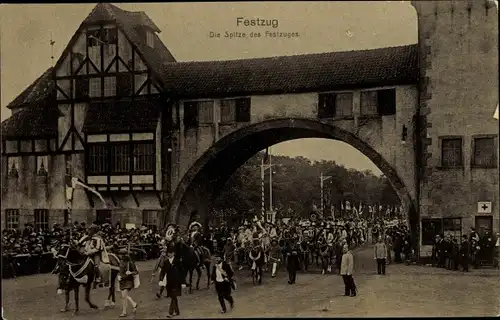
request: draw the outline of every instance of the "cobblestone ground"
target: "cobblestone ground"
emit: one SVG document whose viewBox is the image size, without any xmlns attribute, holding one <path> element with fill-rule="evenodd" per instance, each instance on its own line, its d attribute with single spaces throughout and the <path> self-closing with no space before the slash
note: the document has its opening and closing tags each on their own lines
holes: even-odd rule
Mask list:
<svg viewBox="0 0 500 320">
<path fill-rule="evenodd" d="M 375 263 L 372 257 L 372 248 L 368 247 L 355 251 L 355 279 L 359 292 L 357 297 L 344 297 L 342 278 L 336 275 L 322 275 L 317 272 L 306 274 L 299 274 L 295 285 L 288 285 L 285 270 L 280 270 L 278 277 L 273 279 L 267 274 L 262 286 L 253 286 L 248 269 L 237 274 L 239 288 L 233 295 L 237 304 L 234 310 L 225 315 L 220 316 L 218 302 L 213 288 L 205 289 L 206 278 L 201 278 L 201 291 L 195 291 L 192 295 L 184 294 L 180 299 L 181 318 L 206 318 L 304 316 L 318 317 L 405 316 L 492 316 L 500 315 L 500 290 L 499 286 L 500 274 L 499 270 L 473 270 L 469 273 L 456 272 L 421 266 L 389 265 L 385 276 L 376 275 Z M 115 308 L 104 310 L 102 306 L 107 295 L 107 289 L 99 289 L 92 292 L 92 301 L 101 307 L 98 311 L 91 310 L 83 300 L 83 288 L 80 295 L 80 314 L 73 318 L 70 313 L 61 314 L 58 310 L 62 307 L 64 297 L 56 295 L 56 277 L 52 275 L 37 275 L 2 281 L 4 315 L 6 319 L 68 319 L 72 318 L 99 319 L 117 318 L 120 313 L 119 299 Z M 169 299 L 156 300 L 153 295 L 156 289 L 157 279 L 151 285 L 151 270 L 155 262 L 138 262 L 141 273 L 142 286 L 131 295 L 140 304 L 135 318 L 165 318 L 168 311 Z"/>
</svg>

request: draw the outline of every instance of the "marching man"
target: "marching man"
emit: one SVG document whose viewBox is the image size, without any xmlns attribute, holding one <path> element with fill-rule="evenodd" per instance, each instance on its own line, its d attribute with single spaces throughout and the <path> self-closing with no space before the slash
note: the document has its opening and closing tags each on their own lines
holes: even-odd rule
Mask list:
<svg viewBox="0 0 500 320">
<path fill-rule="evenodd" d="M 281 255 L 281 249 L 279 245 L 278 241 L 276 238 L 272 238 L 269 253 L 269 258 L 272 263 L 272 277 L 274 278 L 276 275 L 278 264 L 282 260 L 280 259 Z"/>
<path fill-rule="evenodd" d="M 84 236 L 78 241 L 78 245 L 83 247 L 85 255 L 87 255 L 93 259 L 95 268 L 96 276 L 95 284 L 101 283 L 102 279 L 101 280 L 100 263 L 102 262 L 109 265 L 109 257 L 106 250 L 104 242 L 101 237 L 97 235 L 99 228 L 96 224 L 92 224 L 88 230 L 88 234 Z"/>
<path fill-rule="evenodd" d="M 328 249 L 329 261 L 327 271 L 330 272 L 332 271 L 332 266 L 331 264 L 333 259 L 334 247 L 334 242 L 335 240 L 334 235 L 330 227 L 330 225 L 328 225 L 327 230 L 327 241 L 326 239 Z"/>
</svg>

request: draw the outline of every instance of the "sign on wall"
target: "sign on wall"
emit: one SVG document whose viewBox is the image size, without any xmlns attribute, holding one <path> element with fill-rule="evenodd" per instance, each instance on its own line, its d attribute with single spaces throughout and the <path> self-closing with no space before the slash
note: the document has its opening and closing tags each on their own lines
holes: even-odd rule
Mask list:
<svg viewBox="0 0 500 320">
<path fill-rule="evenodd" d="M 482 201 L 483 202 L 478 202 L 478 207 L 477 212 L 481 214 L 491 214 L 492 212 L 492 202 L 488 202 Z"/>
</svg>

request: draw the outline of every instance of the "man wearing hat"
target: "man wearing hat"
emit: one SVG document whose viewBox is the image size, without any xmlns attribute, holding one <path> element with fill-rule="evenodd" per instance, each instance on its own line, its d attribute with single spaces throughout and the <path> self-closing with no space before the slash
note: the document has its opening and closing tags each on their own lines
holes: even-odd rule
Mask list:
<svg viewBox="0 0 500 320">
<path fill-rule="evenodd" d="M 287 270 L 289 275 L 289 279 L 288 283 L 291 284 L 295 284 L 296 278 L 296 273 L 299 268 L 300 268 L 299 253 L 297 242 L 298 238 L 294 236 L 294 239 L 288 243 L 286 253 L 287 251 Z"/>
<path fill-rule="evenodd" d="M 462 267 L 462 269 L 465 273 L 469 271 L 469 262 L 470 250 L 470 246 L 467 235 L 463 235 L 462 238 L 462 242 L 460 246 L 459 253 L 459 262 Z"/>
<path fill-rule="evenodd" d="M 166 254 L 166 259 L 161 269 L 160 276 L 160 286 L 165 285 L 167 292 L 167 296 L 171 298 L 171 301 L 169 309 L 169 314 L 168 318 L 181 314 L 180 313 L 178 302 L 178 296 L 182 296 L 182 273 L 181 266 L 180 262 L 176 259 L 175 254 L 175 248 L 171 245 L 167 247 Z"/>
<path fill-rule="evenodd" d="M 87 235 L 83 236 L 78 242 L 78 246 L 83 246 L 84 250 L 84 253 L 93 259 L 95 268 L 96 276 L 96 283 L 101 283 L 101 276 L 100 267 L 101 261 L 105 263 L 109 263 L 109 258 L 106 251 L 104 242 L 101 237 L 97 235 L 99 228 L 96 224 L 92 224 L 89 229 Z"/>
<path fill-rule="evenodd" d="M 231 294 L 231 290 L 234 286 L 233 277 L 234 273 L 230 265 L 223 259 L 223 255 L 217 252 L 216 257 L 215 264 L 212 269 L 211 275 L 211 279 L 215 284 L 215 286 L 221 308 L 221 313 L 226 313 L 227 311 L 225 301 L 226 299 L 230 304 L 231 309 L 235 308 L 234 307 L 234 300 Z"/>
</svg>

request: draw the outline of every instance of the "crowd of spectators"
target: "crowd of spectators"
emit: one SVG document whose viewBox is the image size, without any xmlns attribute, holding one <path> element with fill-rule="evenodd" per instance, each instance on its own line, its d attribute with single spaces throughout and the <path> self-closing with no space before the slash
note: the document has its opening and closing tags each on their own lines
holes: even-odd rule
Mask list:
<svg viewBox="0 0 500 320">
<path fill-rule="evenodd" d="M 75 221 L 70 228 L 64 228 L 56 223 L 49 229 L 35 229 L 32 224 L 26 224 L 23 230 L 14 229 L 2 231 L 2 260 L 3 278 L 15 277 L 19 275 L 50 272 L 55 265 L 55 261 L 49 250 L 61 242 L 68 242 L 70 238 L 77 241 L 85 235 L 88 226 L 84 223 L 79 223 Z M 99 234 L 111 251 L 118 247 L 130 244 L 132 246 L 142 248 L 144 253 L 137 258 L 141 259 L 154 258 L 158 250 L 153 250 L 162 238 L 155 228 L 149 228 L 143 225 L 139 228 L 132 228 L 130 229 L 122 228 L 119 223 L 114 226 L 108 223 L 102 225 Z"/>
</svg>

